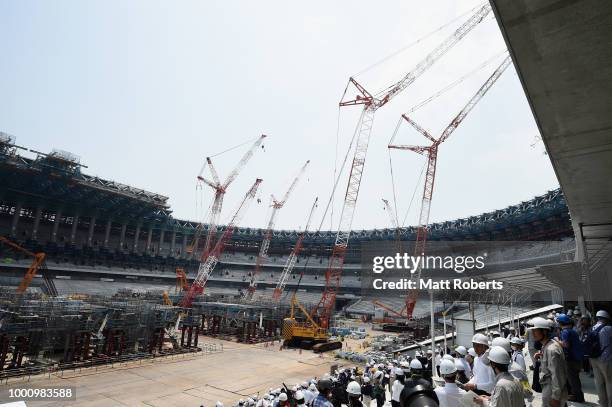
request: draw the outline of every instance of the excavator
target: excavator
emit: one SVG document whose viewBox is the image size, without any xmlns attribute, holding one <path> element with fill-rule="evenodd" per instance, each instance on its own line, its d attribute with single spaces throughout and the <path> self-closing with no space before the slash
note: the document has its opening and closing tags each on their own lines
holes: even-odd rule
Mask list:
<svg viewBox="0 0 612 407">
<path fill-rule="evenodd" d="M 0 242 L 5 244 L 10 247 L 29 256 L 33 258 L 33 261 L 16 290 L 17 294 L 23 294 L 27 289 L 30 285 L 33 279 L 36 275 L 39 269 L 43 266 L 46 256 L 44 252 L 34 253 L 26 249 L 4 237 L 0 235 Z"/>
</svg>

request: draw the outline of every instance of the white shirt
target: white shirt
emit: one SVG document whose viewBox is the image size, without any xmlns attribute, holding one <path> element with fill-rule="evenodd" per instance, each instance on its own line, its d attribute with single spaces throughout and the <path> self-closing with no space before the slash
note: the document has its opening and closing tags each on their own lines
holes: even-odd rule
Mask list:
<svg viewBox="0 0 612 407">
<path fill-rule="evenodd" d="M 395 401 L 400 402 L 400 395 L 404 387 L 404 386 L 398 379 L 393 382 L 391 394 L 392 392 L 392 400 Z"/>
<path fill-rule="evenodd" d="M 495 381 L 495 374 L 492 368 L 484 364 L 481 357 L 477 356 L 474 362 L 474 366 L 472 371 L 473 377 L 467 382 L 475 384 L 477 389 L 482 390 L 490 394 L 493 389 Z"/>
<path fill-rule="evenodd" d="M 511 358 L 513 362 L 515 362 L 520 366 L 523 371 L 527 371 L 525 360 L 522 351 L 518 350 L 517 350 L 515 351 L 514 351 Z"/>
<path fill-rule="evenodd" d="M 439 402 L 439 407 L 457 407 L 461 405 L 460 400 L 462 395 L 467 392 L 461 389 L 454 383 L 445 383 L 444 387 L 436 387 L 434 390 L 438 398 Z"/>
</svg>

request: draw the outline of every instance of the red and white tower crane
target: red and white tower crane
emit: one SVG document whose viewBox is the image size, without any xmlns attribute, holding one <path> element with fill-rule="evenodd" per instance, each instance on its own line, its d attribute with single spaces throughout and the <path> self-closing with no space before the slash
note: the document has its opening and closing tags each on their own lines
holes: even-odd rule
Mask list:
<svg viewBox="0 0 612 407">
<path fill-rule="evenodd" d="M 414 252 L 415 257 L 424 255 L 427 239 L 429 218 L 435 178 L 438 149 L 441 143 L 447 140 L 474 107 L 478 103 L 511 63 L 511 59 L 508 55 L 503 61 L 463 108 L 452 120 L 450 124 L 445 128 L 437 139 L 411 119 L 405 114 L 401 116 L 400 121 L 404 120 L 431 142 L 430 146 L 398 145 L 388 145 L 390 149 L 410 150 L 427 157 L 427 162 L 422 200 Z M 401 313 L 410 319 L 415 308 L 418 292 L 418 290 L 411 290 L 407 297 L 404 310 Z M 420 269 L 417 269 L 410 277 L 416 281 L 420 278 Z"/>
<path fill-rule="evenodd" d="M 293 249 L 287 260 L 273 294 L 273 300 L 279 301 L 295 265 L 300 251 L 301 251 L 304 238 L 308 231 L 315 208 L 317 207 L 318 198 L 317 196 L 312 206 L 308 217 L 306 225 L 303 231 L 299 236 Z"/>
<path fill-rule="evenodd" d="M 259 147 L 267 136 L 262 134 L 244 155 L 222 184 L 220 180 L 217 172 L 210 157 L 206 157 L 206 162 L 210 170 L 211 175 L 213 179 L 209 180 L 203 176 L 205 167 L 204 165 L 197 178 L 200 181 L 211 187 L 215 193 L 208 224 L 208 229 L 204 249 L 201 257 L 201 261 L 206 260 L 212 247 L 217 232 L 217 228 L 222 208 L 224 196 L 229 186 L 237 177 L 240 172 L 253 155 L 256 148 Z M 198 242 L 201 231 L 201 225 L 196 231 L 193 243 L 189 250 L 194 252 L 197 251 Z"/>
<path fill-rule="evenodd" d="M 238 225 L 252 200 L 255 196 L 258 188 L 262 180 L 258 178 L 250 188 L 234 214 L 230 222 L 226 225 L 225 229 L 206 259 L 201 261 L 198 270 L 197 276 L 182 299 L 180 305 L 185 308 L 190 308 L 196 295 L 202 293 L 207 281 L 218 262 L 223 251 L 226 242 L 231 236 Z"/>
<path fill-rule="evenodd" d="M 364 105 L 356 130 L 356 144 L 338 229 L 334 245 L 326 273 L 326 284 L 322 297 L 310 315 L 316 317 L 321 328 L 327 328 L 339 287 L 342 270 L 352 226 L 353 217 L 357 200 L 371 133 L 375 112 L 403 91 L 464 37 L 490 13 L 491 6 L 487 4 L 481 7 L 450 36 L 441 43 L 408 73 L 400 80 L 385 90 L 382 94 L 374 96 L 353 78 L 349 78 L 349 85 L 353 84 L 360 93 L 354 99 L 340 102 L 341 107 L 345 106 Z"/>
<path fill-rule="evenodd" d="M 264 237 L 261 244 L 259 253 L 257 258 L 254 272 L 252 273 L 248 289 L 245 295 L 246 299 L 251 299 L 255 291 L 256 291 L 257 283 L 256 279 L 267 256 L 273 233 L 276 217 L 279 210 L 283 208 L 288 199 L 295 188 L 299 180 L 305 171 L 310 161 L 309 159 L 302 167 L 284 195 L 281 200 L 277 200 L 273 195 L 271 196 L 272 204 L 272 211 L 269 219 Z"/>
</svg>

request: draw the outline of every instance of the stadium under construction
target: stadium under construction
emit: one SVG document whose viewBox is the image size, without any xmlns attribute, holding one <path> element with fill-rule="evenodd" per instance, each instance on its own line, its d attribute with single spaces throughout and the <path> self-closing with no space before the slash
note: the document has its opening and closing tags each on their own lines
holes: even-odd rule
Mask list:
<svg viewBox="0 0 612 407">
<path fill-rule="evenodd" d="M 87 159 L 63 150 L 42 152 L 27 144 L 25 136 L 0 133 L 0 387 L 31 380 L 55 384 L 64 375 L 71 380 L 85 372 L 105 374 L 109 366 L 137 367 L 152 361 L 183 361 L 186 370 L 208 369 L 200 354 L 219 365 L 244 363 L 251 370 L 266 369 L 266 380 L 239 378 L 249 385 L 231 387 L 199 371 L 192 376 L 210 388 L 184 379 L 188 372 L 166 381 L 163 370 L 182 369 L 166 366 L 116 400 L 120 405 L 186 405 L 203 399 L 208 405 L 218 399 L 226 402 L 260 392 L 282 377 L 319 376 L 343 364 L 330 351 L 342 348 L 365 353 L 372 344 L 391 358 L 440 346 L 469 344 L 472 335 L 512 327 L 520 331 L 528 319 L 564 309 L 579 310 L 585 315 L 610 306 L 612 250 L 612 190 L 609 186 L 612 158 L 609 147 L 610 115 L 596 106 L 610 106 L 612 74 L 602 65 L 612 57 L 603 26 L 566 25 L 569 15 L 585 24 L 594 14 L 612 20 L 612 8 L 602 3 L 538 6 L 527 1 L 493 0 L 479 8 L 386 93 L 373 95 L 352 77 L 340 105 L 362 107 L 338 229 L 320 230 L 310 226 L 317 200 L 313 201 L 305 228 L 284 231 L 275 227 L 275 216 L 293 194 L 310 162 L 305 160 L 283 197 L 273 200 L 266 229 L 240 226 L 261 182 L 258 178 L 242 196 L 228 224 L 219 223 L 224 194 L 267 136 L 256 137 L 226 179 L 220 178 L 210 158 L 196 181 L 215 195 L 206 224 L 174 217 L 167 196 L 88 174 Z M 411 227 L 398 226 L 388 202 L 383 200 L 392 218 L 388 229 L 351 230 L 375 112 L 397 96 L 486 17 L 495 16 L 510 52 L 442 133 L 435 138 L 405 115 L 400 123 L 410 125 L 431 142 L 426 148 L 389 143 L 389 148 L 412 151 L 425 156 L 427 163 L 418 225 Z M 501 209 L 464 218 L 433 223 L 429 219 L 438 149 L 509 66 L 516 68 L 561 187 Z M 433 285 L 381 295 L 371 288 L 372 255 L 398 251 L 419 255 L 485 255 L 487 266 L 483 273 L 454 274 L 458 286 L 435 290 Z M 84 405 L 109 405 L 108 388 L 98 389 L 92 377 Z M 272 373 L 274 365 L 252 361 L 288 347 L 294 349 L 275 362 L 286 364 L 288 370 Z M 598 57 L 589 59 L 602 78 L 585 78 L 580 67 L 585 44 Z M 134 394 L 157 382 L 174 389 L 155 396 Z M 418 280 L 426 270 L 419 267 L 407 281 Z M 427 274 L 441 280 L 449 276 L 427 269 Z M 580 116 L 571 112 L 570 104 L 582 106 Z M 373 339 L 377 333 L 392 333 L 385 339 Z M 591 88 L 589 96 L 574 90 Z M 224 357 L 223 347 L 236 353 Z M 585 80 L 602 82 L 588 87 Z M 232 371 L 223 370 L 226 381 Z"/>
</svg>

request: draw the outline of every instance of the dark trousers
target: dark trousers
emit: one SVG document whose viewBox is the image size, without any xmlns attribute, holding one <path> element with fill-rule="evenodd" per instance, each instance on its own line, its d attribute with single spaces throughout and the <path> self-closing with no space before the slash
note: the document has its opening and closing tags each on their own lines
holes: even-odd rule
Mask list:
<svg viewBox="0 0 612 407">
<path fill-rule="evenodd" d="M 385 402 L 385 397 L 384 395 L 380 395 L 376 397 L 377 407 L 383 407 Z"/>
<path fill-rule="evenodd" d="M 581 383 L 579 374 L 580 374 L 582 362 L 580 361 L 569 361 L 568 359 L 567 364 L 568 370 L 568 374 L 569 394 L 575 397 L 575 401 L 580 402 L 584 402 L 584 396 Z"/>
<path fill-rule="evenodd" d="M 400 402 L 393 400 L 391 400 L 391 406 L 394 407 L 400 407 Z"/>
</svg>

